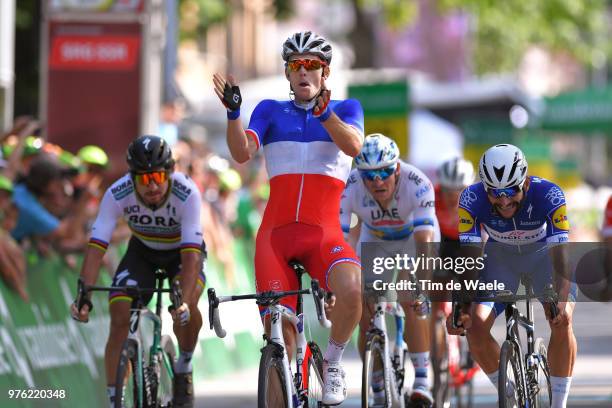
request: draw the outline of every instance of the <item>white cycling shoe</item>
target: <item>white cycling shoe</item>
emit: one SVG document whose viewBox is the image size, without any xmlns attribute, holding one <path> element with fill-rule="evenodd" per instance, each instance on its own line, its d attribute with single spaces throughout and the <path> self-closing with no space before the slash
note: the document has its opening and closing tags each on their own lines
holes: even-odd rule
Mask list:
<svg viewBox="0 0 612 408">
<path fill-rule="evenodd" d="M 345 379 L 345 372 L 339 363 L 329 363 L 324 360 L 323 367 L 324 378 L 323 397 L 322 404 L 333 406 L 341 404 L 346 399 L 347 393 L 347 389 Z"/>
<path fill-rule="evenodd" d="M 433 397 L 431 393 L 426 387 L 416 386 L 412 391 L 410 398 L 411 406 L 416 407 L 429 408 L 433 406 L 434 401 Z"/>
</svg>

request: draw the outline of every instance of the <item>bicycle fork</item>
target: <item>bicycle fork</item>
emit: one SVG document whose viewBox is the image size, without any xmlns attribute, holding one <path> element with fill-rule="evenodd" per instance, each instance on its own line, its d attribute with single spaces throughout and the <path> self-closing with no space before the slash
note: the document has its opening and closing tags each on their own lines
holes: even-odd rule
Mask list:
<svg viewBox="0 0 612 408">
<path fill-rule="evenodd" d="M 302 398 L 308 391 L 308 362 L 309 354 L 308 345 L 304 333 L 303 313 L 298 316 L 276 306 L 271 306 L 271 333 L 269 341 L 278 345 L 284 350 L 283 357 L 283 370 L 285 374 L 285 388 L 291 395 L 291 400 L 288 408 L 302 406 Z M 293 326 L 296 332 L 296 372 L 295 377 L 292 375 L 287 350 L 282 331 L 282 317 L 286 318 Z"/>
</svg>

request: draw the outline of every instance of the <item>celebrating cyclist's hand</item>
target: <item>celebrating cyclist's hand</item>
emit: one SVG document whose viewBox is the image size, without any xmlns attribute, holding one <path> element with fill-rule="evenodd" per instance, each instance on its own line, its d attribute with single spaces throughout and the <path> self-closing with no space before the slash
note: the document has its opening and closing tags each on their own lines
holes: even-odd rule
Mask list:
<svg viewBox="0 0 612 408">
<path fill-rule="evenodd" d="M 215 73 L 213 76 L 214 89 L 216 94 L 226 108 L 230 111 L 234 111 L 239 110 L 242 102 L 242 99 L 239 87 L 234 77 L 230 73 L 227 80 L 219 73 Z"/>
<path fill-rule="evenodd" d="M 186 303 L 182 303 L 181 306 L 171 311 L 172 318 L 175 323 L 179 323 L 182 326 L 186 325 L 190 320 L 190 311 L 188 306 Z"/>
<path fill-rule="evenodd" d="M 78 308 L 77 302 L 76 301 L 71 304 L 70 310 L 71 312 L 71 317 L 75 320 L 80 322 L 87 323 L 89 319 L 89 316 L 90 308 L 88 304 L 84 304 L 79 311 Z"/>
<path fill-rule="evenodd" d="M 317 96 L 315 105 L 313 109 L 313 116 L 322 118 L 329 115 L 326 114 L 331 97 L 331 91 L 326 88 L 324 78 L 322 78 L 321 83 L 321 90 L 318 96 Z"/>
<path fill-rule="evenodd" d="M 459 315 L 457 328 L 453 326 L 453 315 L 452 313 L 447 317 L 446 324 L 448 334 L 453 335 L 461 335 L 465 334 L 466 330 L 471 327 L 471 318 L 469 314 L 461 311 Z"/>
</svg>

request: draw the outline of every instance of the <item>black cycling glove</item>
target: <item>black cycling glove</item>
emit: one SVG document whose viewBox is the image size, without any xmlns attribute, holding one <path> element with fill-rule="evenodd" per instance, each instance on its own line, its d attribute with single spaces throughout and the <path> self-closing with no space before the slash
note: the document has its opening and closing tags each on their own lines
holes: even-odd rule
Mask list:
<svg viewBox="0 0 612 408">
<path fill-rule="evenodd" d="M 223 96 L 223 103 L 229 111 L 234 111 L 239 110 L 242 102 L 242 98 L 241 96 L 239 87 L 236 85 L 231 87 L 226 81 Z"/>
</svg>

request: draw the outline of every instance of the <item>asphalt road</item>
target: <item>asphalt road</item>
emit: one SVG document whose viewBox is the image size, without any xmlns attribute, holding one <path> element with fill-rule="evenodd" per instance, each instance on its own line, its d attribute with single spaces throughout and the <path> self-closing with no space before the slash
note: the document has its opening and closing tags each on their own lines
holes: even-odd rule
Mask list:
<svg viewBox="0 0 612 408">
<path fill-rule="evenodd" d="M 574 315 L 574 329 L 578 343 L 578 350 L 568 407 L 612 407 L 612 303 L 605 304 L 595 303 L 578 303 Z M 213 408 L 240 407 L 255 407 L 257 388 L 257 366 L 213 380 L 196 383 L 196 406 Z M 361 365 L 355 350 L 349 350 L 345 355 L 345 368 L 347 372 L 347 383 L 349 390 L 349 396 L 342 407 L 360 407 Z M 496 391 L 484 375 L 480 372 L 475 379 L 475 407 L 497 407 Z M 543 311 L 539 305 L 535 305 L 534 309 L 536 316 L 536 335 L 548 338 L 548 326 L 543 316 Z M 504 339 L 504 318 L 499 318 L 495 326 L 494 331 L 496 339 Z"/>
</svg>

